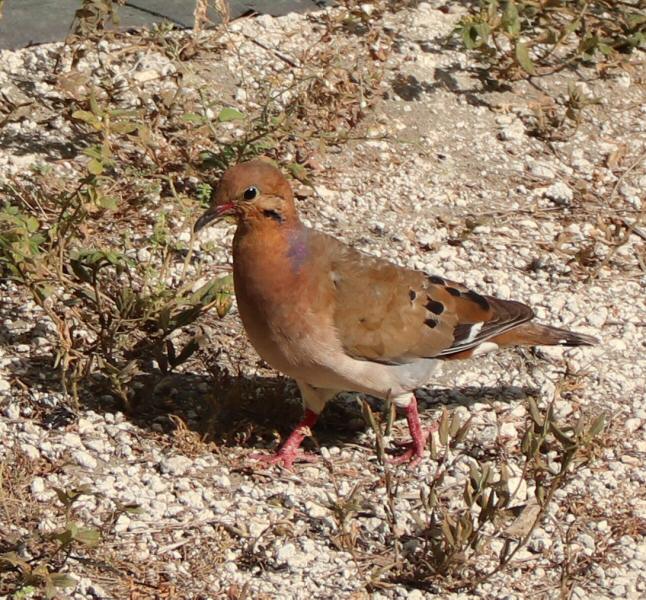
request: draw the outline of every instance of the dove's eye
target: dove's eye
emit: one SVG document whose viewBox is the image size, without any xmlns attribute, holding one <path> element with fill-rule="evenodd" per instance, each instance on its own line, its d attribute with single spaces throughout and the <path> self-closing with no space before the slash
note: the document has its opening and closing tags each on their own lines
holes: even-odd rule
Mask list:
<svg viewBox="0 0 646 600">
<path fill-rule="evenodd" d="M 248 201 L 255 199 L 259 194 L 259 192 L 257 188 L 252 186 L 246 189 L 243 194 L 243 198 Z"/>
</svg>

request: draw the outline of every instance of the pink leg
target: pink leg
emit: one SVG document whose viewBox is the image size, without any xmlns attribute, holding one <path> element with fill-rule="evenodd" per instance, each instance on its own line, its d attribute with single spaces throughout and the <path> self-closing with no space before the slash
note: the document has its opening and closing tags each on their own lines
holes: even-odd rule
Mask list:
<svg viewBox="0 0 646 600">
<path fill-rule="evenodd" d="M 418 413 L 416 400 L 414 396 L 410 403 L 405 409 L 406 417 L 412 440 L 401 445 L 405 449 L 402 454 L 392 459 L 390 463 L 397 464 L 401 464 L 405 462 L 409 462 L 411 466 L 416 466 L 421 461 L 429 434 L 437 430 L 437 424 L 434 424 L 431 428 L 426 431 L 422 429 Z"/>
<path fill-rule="evenodd" d="M 277 464 L 291 470 L 296 459 L 312 462 L 317 458 L 314 456 L 303 453 L 299 453 L 300 446 L 305 437 L 310 434 L 310 429 L 315 425 L 319 415 L 307 408 L 303 418 L 275 454 L 271 455 L 257 454 L 252 454 L 251 458 L 257 460 L 263 464 L 272 465 Z"/>
</svg>

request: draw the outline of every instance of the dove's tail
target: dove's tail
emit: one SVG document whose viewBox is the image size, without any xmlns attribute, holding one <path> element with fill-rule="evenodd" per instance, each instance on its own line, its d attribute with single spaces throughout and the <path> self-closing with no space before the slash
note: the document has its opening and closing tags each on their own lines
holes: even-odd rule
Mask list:
<svg viewBox="0 0 646 600">
<path fill-rule="evenodd" d="M 488 340 L 501 347 L 521 345 L 526 346 L 554 345 L 567 346 L 589 346 L 597 344 L 599 340 L 592 336 L 585 334 L 570 331 L 565 329 L 531 322 L 526 322 L 511 330 Z"/>
</svg>

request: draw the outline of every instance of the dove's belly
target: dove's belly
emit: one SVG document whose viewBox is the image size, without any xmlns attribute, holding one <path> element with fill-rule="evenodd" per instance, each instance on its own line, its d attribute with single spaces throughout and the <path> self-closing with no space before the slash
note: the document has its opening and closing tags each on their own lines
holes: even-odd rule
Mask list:
<svg viewBox="0 0 646 600">
<path fill-rule="evenodd" d="M 306 323 L 312 322 L 303 314 L 303 327 L 294 327 L 293 322 L 287 331 L 298 331 L 298 335 L 290 335 L 279 328 L 272 329 L 262 317 L 261 312 L 242 309 L 240 314 L 250 341 L 261 358 L 274 368 L 288 376 L 308 384 L 313 387 L 339 391 L 350 391 L 363 392 L 381 398 L 398 396 L 428 383 L 440 361 L 433 359 L 422 359 L 406 364 L 391 365 L 355 359 L 345 354 L 333 327 L 319 327 L 315 333 L 309 330 Z"/>
</svg>

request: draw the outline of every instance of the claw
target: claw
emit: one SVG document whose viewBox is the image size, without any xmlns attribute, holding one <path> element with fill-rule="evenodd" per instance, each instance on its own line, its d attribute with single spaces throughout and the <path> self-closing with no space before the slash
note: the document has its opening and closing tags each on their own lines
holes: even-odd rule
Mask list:
<svg viewBox="0 0 646 600">
<path fill-rule="evenodd" d="M 438 429 L 437 423 L 424 431 L 421 426 L 417 409 L 417 403 L 414 397 L 406 409 L 406 416 L 412 440 L 408 442 L 395 442 L 396 446 L 403 448 L 404 452 L 390 459 L 389 463 L 398 465 L 408 462 L 411 467 L 417 466 L 421 461 L 428 438 L 430 434 Z"/>
<path fill-rule="evenodd" d="M 267 466 L 277 465 L 292 470 L 295 461 L 314 462 L 318 459 L 316 455 L 298 451 L 303 440 L 307 435 L 311 435 L 310 427 L 313 427 L 319 416 L 311 410 L 307 409 L 302 420 L 292 432 L 280 448 L 275 454 L 266 454 L 254 453 L 249 457 L 253 460 L 256 460 Z"/>
<path fill-rule="evenodd" d="M 420 440 L 412 440 L 408 442 L 394 442 L 395 446 L 404 451 L 399 454 L 391 458 L 388 462 L 391 464 L 398 465 L 408 463 L 412 467 L 418 465 L 421 461 L 428 437 L 431 432 L 431 429 L 422 431 Z"/>
<path fill-rule="evenodd" d="M 436 427 L 432 427 L 425 430 L 421 430 L 421 437 L 417 440 L 412 440 L 407 442 L 403 441 L 397 441 L 393 442 L 396 447 L 402 450 L 402 452 L 396 456 L 392 457 L 388 462 L 391 464 L 398 465 L 407 463 L 412 467 L 417 466 L 421 461 L 428 438 L 431 433 L 437 429 Z"/>
<path fill-rule="evenodd" d="M 250 455 L 251 459 L 259 462 L 263 466 L 268 466 L 268 467 L 276 465 L 284 468 L 288 470 L 292 470 L 295 462 L 305 462 L 310 463 L 315 462 L 319 459 L 317 455 L 310 453 L 300 452 L 295 450 L 291 452 L 283 452 L 282 449 L 273 454 L 268 454 L 254 453 Z"/>
</svg>

